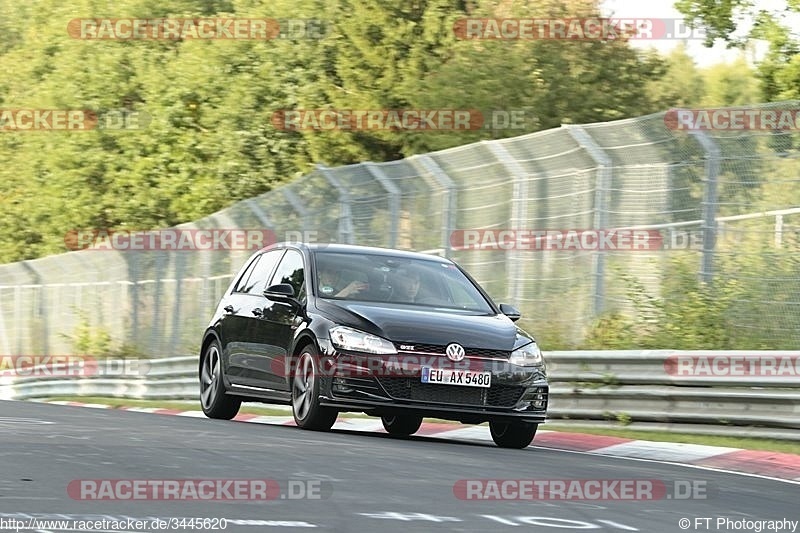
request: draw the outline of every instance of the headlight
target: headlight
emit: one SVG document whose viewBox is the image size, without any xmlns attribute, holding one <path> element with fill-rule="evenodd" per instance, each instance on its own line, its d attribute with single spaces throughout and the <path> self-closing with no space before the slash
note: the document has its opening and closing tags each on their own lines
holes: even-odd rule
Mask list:
<svg viewBox="0 0 800 533">
<path fill-rule="evenodd" d="M 389 341 L 380 337 L 347 327 L 341 326 L 336 326 L 329 330 L 331 341 L 336 348 L 341 350 L 363 352 L 375 354 L 397 354 L 395 346 Z"/>
<path fill-rule="evenodd" d="M 510 363 L 521 366 L 531 366 L 544 367 L 544 359 L 541 351 L 536 342 L 532 342 L 513 351 L 510 358 Z"/>
</svg>

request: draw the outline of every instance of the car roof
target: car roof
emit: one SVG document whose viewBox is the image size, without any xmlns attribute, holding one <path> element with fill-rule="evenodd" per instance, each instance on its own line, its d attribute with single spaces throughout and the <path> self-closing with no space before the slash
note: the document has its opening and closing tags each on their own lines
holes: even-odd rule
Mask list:
<svg viewBox="0 0 800 533">
<path fill-rule="evenodd" d="M 267 248 L 273 248 L 294 247 L 307 250 L 311 253 L 322 253 L 329 252 L 345 254 L 369 254 L 425 260 L 443 263 L 452 263 L 449 259 L 434 255 L 404 250 L 376 247 L 356 245 L 333 243 L 311 243 L 289 242 L 281 242 L 273 245 Z"/>
</svg>

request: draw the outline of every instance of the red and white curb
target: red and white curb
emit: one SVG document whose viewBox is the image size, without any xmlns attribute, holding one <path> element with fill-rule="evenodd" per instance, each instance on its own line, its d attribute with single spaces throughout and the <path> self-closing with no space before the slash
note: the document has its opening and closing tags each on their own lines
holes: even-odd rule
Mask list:
<svg viewBox="0 0 800 533">
<path fill-rule="evenodd" d="M 792 481 L 800 483 L 800 455 L 785 453 L 691 444 L 637 440 L 608 436 L 539 430 L 531 449 L 541 448 L 588 453 L 599 455 L 681 464 Z M 492 442 L 487 427 L 446 423 L 426 423 L 414 435 L 446 439 L 485 442 Z M 380 420 L 371 418 L 339 418 L 332 429 L 365 432 L 385 433 Z M 251 414 L 239 414 L 233 419 L 242 422 L 290 426 L 296 425 L 292 416 L 263 416 Z M 117 407 L 117 409 L 136 412 L 199 418 L 206 418 L 202 411 L 155 408 Z M 68 401 L 47 401 L 52 404 L 111 410 L 112 406 Z"/>
</svg>

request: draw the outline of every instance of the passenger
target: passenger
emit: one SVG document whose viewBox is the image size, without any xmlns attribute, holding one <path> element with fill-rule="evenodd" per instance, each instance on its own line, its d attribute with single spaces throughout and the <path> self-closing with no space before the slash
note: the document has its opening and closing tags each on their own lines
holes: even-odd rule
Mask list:
<svg viewBox="0 0 800 533">
<path fill-rule="evenodd" d="M 407 303 L 415 303 L 419 301 L 420 296 L 419 291 L 421 283 L 419 272 L 413 269 L 405 268 L 398 270 L 398 289 L 399 291 L 396 296 L 396 301 Z"/>
</svg>

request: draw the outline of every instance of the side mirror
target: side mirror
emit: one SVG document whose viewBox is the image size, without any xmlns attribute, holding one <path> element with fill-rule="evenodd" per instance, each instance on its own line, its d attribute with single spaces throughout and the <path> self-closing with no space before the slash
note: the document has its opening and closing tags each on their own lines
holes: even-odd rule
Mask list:
<svg viewBox="0 0 800 533">
<path fill-rule="evenodd" d="M 508 304 L 500 304 L 499 308 L 501 312 L 513 321 L 518 321 L 521 317 L 520 311 L 513 306 Z"/>
<path fill-rule="evenodd" d="M 296 304 L 294 289 L 292 285 L 287 283 L 280 283 L 268 287 L 264 292 L 264 296 L 271 301 Z"/>
</svg>

